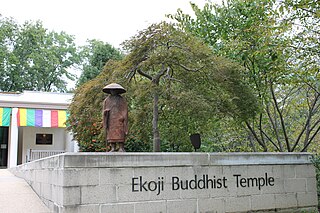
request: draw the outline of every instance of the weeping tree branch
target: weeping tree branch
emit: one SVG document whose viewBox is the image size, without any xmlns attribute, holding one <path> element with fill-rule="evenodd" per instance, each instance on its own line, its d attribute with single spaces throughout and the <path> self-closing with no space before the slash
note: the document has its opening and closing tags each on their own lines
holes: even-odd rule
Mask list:
<svg viewBox="0 0 320 213">
<path fill-rule="evenodd" d="M 191 72 L 197 72 L 202 69 L 205 67 L 203 66 L 199 68 L 194 69 L 187 67 L 184 65 L 179 63 L 179 66 L 183 68 L 185 70 Z"/>
<path fill-rule="evenodd" d="M 167 67 L 166 69 L 165 64 L 162 64 L 162 68 L 161 69 L 157 74 L 152 80 L 154 83 L 159 84 L 160 78 L 167 72 L 169 71 L 167 70 L 171 68 Z"/>
<path fill-rule="evenodd" d="M 137 71 L 141 76 L 145 77 L 150 80 L 152 81 L 153 79 L 153 77 L 148 74 L 144 72 L 140 69 L 137 69 Z"/>
</svg>

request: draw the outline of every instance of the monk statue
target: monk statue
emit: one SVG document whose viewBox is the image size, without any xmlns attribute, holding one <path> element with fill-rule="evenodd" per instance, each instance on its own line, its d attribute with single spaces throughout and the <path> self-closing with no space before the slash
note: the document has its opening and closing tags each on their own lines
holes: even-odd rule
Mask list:
<svg viewBox="0 0 320 213">
<path fill-rule="evenodd" d="M 103 106 L 103 127 L 105 131 L 106 135 L 106 143 L 110 144 L 111 148 L 110 152 L 116 151 L 117 144 L 119 148 L 118 152 L 125 152 L 124 146 L 125 138 L 128 133 L 128 108 L 126 100 L 120 94 L 127 92 L 121 85 L 114 83 L 108 85 L 103 88 L 103 92 L 110 94 L 104 101 Z"/>
</svg>

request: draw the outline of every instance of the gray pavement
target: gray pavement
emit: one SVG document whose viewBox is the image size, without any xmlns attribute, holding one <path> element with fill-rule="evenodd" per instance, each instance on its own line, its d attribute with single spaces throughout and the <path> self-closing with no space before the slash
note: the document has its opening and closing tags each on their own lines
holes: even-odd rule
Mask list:
<svg viewBox="0 0 320 213">
<path fill-rule="evenodd" d="M 49 209 L 48 209 L 37 195 L 32 189 L 26 182 L 26 181 L 22 179 L 15 176 L 6 169 L 0 169 L 0 212 L 3 213 L 50 213 Z"/>
</svg>

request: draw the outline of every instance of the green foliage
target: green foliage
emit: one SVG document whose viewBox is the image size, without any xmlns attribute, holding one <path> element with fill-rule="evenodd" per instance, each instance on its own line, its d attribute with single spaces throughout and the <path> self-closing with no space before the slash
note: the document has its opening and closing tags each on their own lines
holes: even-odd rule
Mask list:
<svg viewBox="0 0 320 213">
<path fill-rule="evenodd" d="M 78 142 L 80 147 L 80 151 L 106 151 L 106 146 L 104 141 L 104 137 L 102 129 L 102 103 L 105 97 L 103 93 L 101 92 L 104 84 L 104 78 L 96 78 L 79 87 L 75 90 L 74 94 L 73 101 L 69 107 L 70 115 L 68 121 L 70 130 L 74 133 L 74 137 Z"/>
<path fill-rule="evenodd" d="M 129 110 L 129 133 L 125 147 L 127 151 L 151 151 L 151 142 L 154 138 L 155 122 L 156 115 L 162 151 L 193 151 L 189 135 L 196 132 L 203 134 L 205 140 L 209 140 L 210 134 L 204 134 L 210 132 L 215 120 L 225 116 L 231 116 L 240 121 L 247 120 L 257 112 L 257 103 L 249 88 L 241 82 L 240 66 L 222 57 L 215 57 L 210 49 L 202 42 L 168 24 L 161 23 L 153 25 L 137 34 L 124 44 L 129 54 L 121 61 L 110 61 L 106 64 L 102 73 L 92 80 L 82 85 L 75 91 L 75 95 L 70 108 L 71 113 L 69 119 L 73 131 L 77 140 L 82 146 L 84 151 L 91 151 L 90 143 L 85 142 L 93 139 L 105 143 L 101 128 L 99 135 L 94 135 L 90 130 L 94 123 L 101 124 L 101 117 L 102 102 L 105 97 L 101 90 L 107 84 L 113 82 L 119 83 L 127 89 L 125 96 L 128 102 Z M 159 100 L 155 103 L 155 94 Z M 155 115 L 155 106 L 158 110 Z"/>
<path fill-rule="evenodd" d="M 213 122 L 211 129 L 206 132 L 202 140 L 202 145 L 200 150 L 206 152 L 249 152 L 253 150 L 252 145 L 253 147 L 253 138 L 250 138 L 247 130 L 240 125 L 239 126 L 239 122 L 230 117 L 225 117 L 222 119 L 218 119 Z M 256 151 L 258 150 L 258 147 L 255 147 Z"/>
<path fill-rule="evenodd" d="M 82 63 L 83 63 L 82 73 L 78 81 L 77 85 L 79 86 L 88 81 L 94 78 L 102 71 L 104 66 L 110 59 L 117 60 L 121 60 L 123 57 L 122 53 L 118 50 L 109 44 L 98 40 L 89 40 L 88 42 L 89 44 L 80 48 L 82 49 L 80 53 L 80 54 L 83 61 Z"/>
<path fill-rule="evenodd" d="M 319 18 L 317 11 L 320 4 L 310 0 L 290 0 L 281 2 L 265 0 L 251 0 L 247 1 L 235 0 L 227 0 L 221 5 L 207 2 L 202 10 L 194 4 L 191 4 L 196 17 L 194 18 L 178 10 L 177 14 L 169 16 L 179 22 L 178 26 L 200 38 L 208 44 L 216 54 L 235 60 L 244 66 L 242 76 L 246 83 L 253 89 L 254 93 L 260 104 L 260 111 L 255 118 L 236 123 L 236 125 L 246 127 L 248 131 L 239 131 L 240 138 L 253 138 L 259 149 L 252 143 L 251 148 L 256 151 L 261 148 L 265 151 L 271 150 L 282 151 L 305 151 L 314 143 L 319 140 L 316 136 L 320 130 L 319 103 L 319 52 L 315 51 L 319 45 Z"/>
<path fill-rule="evenodd" d="M 307 0 L 287 0 L 282 2 L 281 6 L 286 14 L 288 14 L 283 21 L 291 24 L 292 28 L 292 32 L 290 36 L 291 42 L 289 47 L 287 51 L 292 55 L 288 61 L 289 66 L 295 69 L 295 76 L 299 78 L 301 82 L 302 81 L 306 83 L 311 87 L 318 93 L 320 92 L 319 87 L 319 79 L 318 81 L 319 68 L 320 52 L 318 51 L 320 47 L 320 5 L 319 1 Z"/>
<path fill-rule="evenodd" d="M 134 133 L 131 133 L 127 136 L 125 146 L 126 151 L 133 152 L 147 152 L 151 150 L 150 143 L 147 142 L 149 141 L 143 141 L 139 135 L 140 135 L 138 132 L 137 136 L 138 135 L 137 137 Z"/>
<path fill-rule="evenodd" d="M 255 114 L 257 107 L 255 100 L 247 86 L 243 85 L 239 73 L 239 65 L 226 60 L 221 57 L 215 57 L 212 52 L 204 43 L 190 35 L 177 29 L 173 26 L 165 23 L 151 25 L 148 29 L 139 33 L 129 41 L 125 42 L 124 46 L 130 53 L 125 60 L 125 65 L 129 71 L 128 75 L 131 80 L 138 76 L 150 82 L 150 86 L 153 90 L 151 95 L 154 97 L 153 114 L 153 130 L 154 134 L 153 138 L 160 138 L 157 132 L 159 130 L 167 139 L 162 142 L 170 145 L 164 149 L 190 151 L 189 135 L 196 131 L 204 131 L 208 125 L 208 118 L 215 117 L 217 113 L 222 113 L 231 115 L 244 120 Z M 157 122 L 159 122 L 159 129 L 157 129 Z M 170 130 L 165 126 L 170 125 Z M 155 103 L 159 97 L 159 102 Z M 189 146 L 184 146 L 187 142 Z"/>
<path fill-rule="evenodd" d="M 111 148 L 106 145 L 104 132 L 102 128 L 102 106 L 103 100 L 108 96 L 102 92 L 102 88 L 110 82 L 115 82 L 115 76 L 121 72 L 121 66 L 119 62 L 109 60 L 106 65 L 103 72 L 101 73 L 95 78 L 87 82 L 80 86 L 75 90 L 73 100 L 69 107 L 70 114 L 68 121 L 70 130 L 74 133 L 74 137 L 77 141 L 80 147 L 80 151 L 87 152 L 94 152 L 107 151 Z M 136 122 L 132 121 L 131 114 L 135 111 L 131 109 L 129 111 L 129 123 L 131 124 L 127 138 L 127 142 L 125 146 L 126 151 L 149 151 L 148 146 L 150 144 L 146 144 L 145 135 L 148 135 L 138 126 L 131 126 Z M 116 81 L 120 83 L 127 89 L 127 85 L 123 82 Z M 131 99 L 127 98 L 129 103 L 131 103 Z M 131 93 L 128 88 L 128 94 L 132 94 Z M 130 109 L 132 104 L 129 104 Z"/>
<path fill-rule="evenodd" d="M 74 76 L 68 72 L 68 68 L 79 62 L 79 58 L 76 53 L 76 47 L 73 41 L 73 37 L 63 32 L 59 33 L 45 29 L 40 21 L 34 22 L 25 22 L 21 27 L 12 19 L 0 17 L 0 91 L 19 91 L 26 90 L 49 91 L 55 91 L 66 92 L 66 80 L 74 80 Z"/>
</svg>

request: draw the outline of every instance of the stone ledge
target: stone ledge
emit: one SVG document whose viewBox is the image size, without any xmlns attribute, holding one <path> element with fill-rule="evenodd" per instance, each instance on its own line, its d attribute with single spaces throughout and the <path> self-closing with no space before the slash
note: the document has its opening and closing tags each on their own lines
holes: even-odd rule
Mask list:
<svg viewBox="0 0 320 213">
<path fill-rule="evenodd" d="M 260 153 L 210 153 L 210 165 L 271 165 L 302 164 L 311 164 L 311 153 Z"/>
<path fill-rule="evenodd" d="M 105 153 L 83 152 L 79 153 L 66 153 L 41 159 L 18 166 L 20 170 L 40 170 L 44 168 L 48 169 L 71 168 L 105 168 L 152 167 L 170 167 L 193 166 L 212 166 L 217 165 L 222 166 L 231 165 L 229 166 L 248 165 L 284 165 L 311 164 L 311 153 L 163 153 L 114 153 Z M 13 167 L 11 171 L 15 170 Z"/>
<path fill-rule="evenodd" d="M 75 168 L 79 167 L 83 168 L 88 167 L 110 168 L 143 167 L 164 167 L 168 166 L 172 167 L 177 166 L 205 166 L 218 165 L 222 166 L 227 165 L 270 165 L 303 164 L 311 164 L 311 154 L 307 153 L 99 153 L 84 152 L 80 153 L 66 153 L 55 156 L 52 161 L 56 162 L 55 168 Z M 41 160 L 32 162 L 30 162 L 35 164 L 34 168 L 45 167 L 49 164 L 42 165 Z"/>
</svg>

